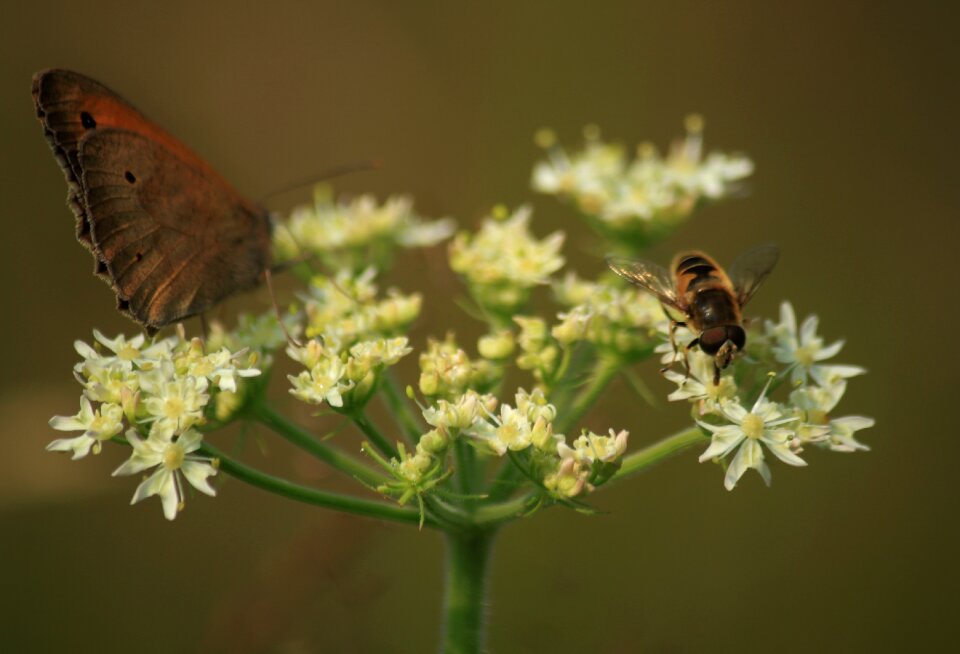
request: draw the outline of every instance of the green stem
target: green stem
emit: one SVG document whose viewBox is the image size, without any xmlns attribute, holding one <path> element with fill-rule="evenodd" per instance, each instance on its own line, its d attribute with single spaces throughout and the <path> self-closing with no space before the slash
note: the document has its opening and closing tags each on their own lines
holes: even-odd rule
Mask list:
<svg viewBox="0 0 960 654">
<path fill-rule="evenodd" d="M 251 408 L 251 414 L 253 418 L 290 442 L 330 465 L 334 468 L 371 486 L 375 486 L 387 480 L 384 476 L 366 466 L 361 461 L 346 454 L 337 448 L 322 442 L 314 435 L 265 404 L 259 404 Z"/>
<path fill-rule="evenodd" d="M 457 473 L 458 491 L 463 495 L 469 495 L 475 492 L 476 484 L 476 458 L 474 448 L 459 437 L 454 444 L 454 450 L 457 463 L 456 475 Z M 472 500 L 466 500 L 467 504 L 473 504 Z"/>
<path fill-rule="evenodd" d="M 522 515 L 527 511 L 535 497 L 535 493 L 527 493 L 521 496 L 502 503 L 480 505 L 472 515 L 475 525 L 484 527 L 497 525 L 516 518 Z"/>
<path fill-rule="evenodd" d="M 416 444 L 424 430 L 421 423 L 411 409 L 406 395 L 402 392 L 394 374 L 388 369 L 383 372 L 382 397 L 389 408 L 392 416 L 397 420 L 412 444 Z"/>
<path fill-rule="evenodd" d="M 485 598 L 487 587 L 487 571 L 494 534 L 492 530 L 448 533 L 446 538 L 447 558 L 444 605 L 444 628 L 442 652 L 446 654 L 476 654 L 484 650 L 485 624 Z"/>
<path fill-rule="evenodd" d="M 399 459 L 399 455 L 396 449 L 366 416 L 361 410 L 349 414 L 349 417 L 361 431 L 383 455 L 389 458 L 395 458 Z"/>
<path fill-rule="evenodd" d="M 208 443 L 204 443 L 200 450 L 205 455 L 218 460 L 219 469 L 234 477 L 252 485 L 287 498 L 339 511 L 363 516 L 415 525 L 419 524 L 420 514 L 416 510 L 376 501 L 362 499 L 330 492 L 322 491 L 296 484 L 284 479 L 269 475 L 232 459 Z M 424 524 L 435 528 L 439 525 L 428 515 Z"/>
<path fill-rule="evenodd" d="M 497 475 L 491 484 L 488 495 L 488 501 L 492 503 L 501 501 L 511 496 L 517 489 L 519 481 L 524 478 L 520 469 L 514 464 L 512 460 L 507 460 L 502 463 Z"/>
<path fill-rule="evenodd" d="M 569 409 L 563 410 L 558 407 L 558 419 L 554 424 L 555 433 L 565 434 L 570 427 L 577 423 L 596 401 L 616 374 L 621 364 L 618 359 L 608 356 L 600 356 L 590 376 L 589 383 L 577 396 Z"/>
<path fill-rule="evenodd" d="M 667 437 L 660 441 L 643 449 L 628 455 L 623 458 L 621 467 L 610 479 L 608 483 L 643 471 L 649 467 L 673 455 L 694 445 L 703 443 L 706 439 L 700 427 L 693 427 Z"/>
</svg>

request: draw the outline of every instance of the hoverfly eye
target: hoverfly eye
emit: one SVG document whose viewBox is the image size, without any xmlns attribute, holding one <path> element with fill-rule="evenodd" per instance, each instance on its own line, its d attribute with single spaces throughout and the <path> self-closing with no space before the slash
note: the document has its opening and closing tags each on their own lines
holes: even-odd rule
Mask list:
<svg viewBox="0 0 960 654">
<path fill-rule="evenodd" d="M 745 330 L 740 325 L 729 325 L 727 328 L 727 338 L 735 344 L 738 351 L 742 351 L 744 349 L 746 338 Z"/>
<path fill-rule="evenodd" d="M 719 349 L 727 339 L 726 327 L 714 327 L 701 333 L 699 340 L 701 350 L 706 354 L 711 355 L 715 355 Z"/>
</svg>

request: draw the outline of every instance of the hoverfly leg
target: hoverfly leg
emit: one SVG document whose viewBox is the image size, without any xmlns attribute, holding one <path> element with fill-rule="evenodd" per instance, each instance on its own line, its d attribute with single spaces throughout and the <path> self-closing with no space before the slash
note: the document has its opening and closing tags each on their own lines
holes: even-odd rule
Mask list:
<svg viewBox="0 0 960 654">
<path fill-rule="evenodd" d="M 684 356 L 685 376 L 685 380 L 689 378 L 690 372 L 689 355 L 689 351 L 695 346 L 699 345 L 699 338 L 696 338 L 688 344 L 684 349 Z"/>
<path fill-rule="evenodd" d="M 669 340 L 672 347 L 674 356 L 670 364 L 661 368 L 660 373 L 664 373 L 671 368 L 676 361 L 679 350 L 675 336 L 677 327 L 686 326 L 685 323 L 671 319 L 669 327 Z"/>
<path fill-rule="evenodd" d="M 720 373 L 721 373 L 720 369 L 714 360 L 713 369 L 714 367 L 713 386 L 719 386 L 720 380 Z"/>
</svg>

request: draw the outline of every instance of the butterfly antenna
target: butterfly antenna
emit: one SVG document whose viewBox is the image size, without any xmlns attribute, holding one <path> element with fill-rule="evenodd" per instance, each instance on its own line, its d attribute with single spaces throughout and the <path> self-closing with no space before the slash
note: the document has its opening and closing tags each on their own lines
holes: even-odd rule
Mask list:
<svg viewBox="0 0 960 654">
<path fill-rule="evenodd" d="M 280 326 L 287 339 L 288 343 L 292 344 L 296 347 L 302 347 L 302 344 L 290 334 L 284 322 L 276 297 L 272 281 L 272 271 L 268 268 L 264 268 L 266 285 L 271 298 L 271 302 Z"/>
<path fill-rule="evenodd" d="M 278 196 L 313 184 L 356 172 L 361 172 L 377 170 L 383 167 L 383 161 L 379 159 L 374 159 L 365 161 L 351 163 L 333 167 L 316 175 L 301 180 L 271 192 L 260 199 L 260 204 L 264 205 L 270 200 Z"/>
</svg>

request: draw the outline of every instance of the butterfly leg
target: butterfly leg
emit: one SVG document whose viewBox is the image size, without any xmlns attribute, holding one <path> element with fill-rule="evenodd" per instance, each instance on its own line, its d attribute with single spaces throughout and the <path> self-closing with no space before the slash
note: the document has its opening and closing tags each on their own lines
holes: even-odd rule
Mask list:
<svg viewBox="0 0 960 654">
<path fill-rule="evenodd" d="M 291 335 L 287 329 L 277 302 L 272 281 L 272 274 L 270 268 L 264 268 L 264 274 L 266 283 L 271 300 L 272 305 L 279 324 L 288 341 L 296 347 L 302 347 L 302 344 Z"/>
<path fill-rule="evenodd" d="M 209 327 L 207 322 L 205 313 L 201 313 L 197 315 L 200 323 L 202 338 L 205 343 L 208 339 L 209 333 Z"/>
</svg>

